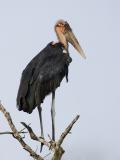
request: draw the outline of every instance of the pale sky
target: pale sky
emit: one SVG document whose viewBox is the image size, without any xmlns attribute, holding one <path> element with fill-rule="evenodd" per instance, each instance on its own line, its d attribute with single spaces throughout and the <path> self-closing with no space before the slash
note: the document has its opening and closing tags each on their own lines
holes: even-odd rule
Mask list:
<svg viewBox="0 0 120 160">
<path fill-rule="evenodd" d="M 79 121 L 75 125 L 72 130 L 72 134 L 68 136 L 64 142 L 63 146 L 66 152 L 64 155 L 63 160 L 120 160 L 120 108 L 120 43 L 120 0 L 68 0 L 64 1 L 48 0 L 41 1 L 39 0 L 3 0 L 5 1 L 0 0 L 0 75 L 0 99 L 10 113 L 18 129 L 23 128 L 19 122 L 23 121 L 27 123 L 32 123 L 32 127 L 39 136 L 40 130 L 37 109 L 30 115 L 26 113 L 18 111 L 16 107 L 16 98 L 22 71 L 30 60 L 50 42 L 52 41 L 56 41 L 56 36 L 54 32 L 54 24 L 59 19 L 63 19 L 68 21 L 75 34 L 86 54 L 87 58 L 86 60 L 82 59 L 78 53 L 70 46 L 69 51 L 73 60 L 69 68 L 69 83 L 67 84 L 65 80 L 62 82 L 61 86 L 56 93 L 56 134 L 58 139 L 60 134 L 73 118 L 78 114 L 81 116 Z M 21 146 L 16 140 L 9 136 L 0 136 L 0 159 L 25 160 L 31 159 L 26 151 L 22 150 Z M 50 109 L 51 103 L 51 95 L 45 99 L 43 106 L 43 111 L 44 131 L 46 136 L 51 133 Z M 0 132 L 3 131 L 9 130 L 6 121 L 0 113 Z M 35 149 L 39 145 L 27 138 L 27 142 Z M 44 147 L 42 155 L 45 155 L 50 152 Z M 49 160 L 50 156 L 45 159 Z"/>
</svg>

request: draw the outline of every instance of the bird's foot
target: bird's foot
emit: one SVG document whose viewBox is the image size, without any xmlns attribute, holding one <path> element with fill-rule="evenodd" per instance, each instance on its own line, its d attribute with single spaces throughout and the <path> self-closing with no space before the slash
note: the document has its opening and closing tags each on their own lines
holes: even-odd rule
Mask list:
<svg viewBox="0 0 120 160">
<path fill-rule="evenodd" d="M 49 143 L 50 145 L 49 150 L 50 150 L 56 146 L 56 143 L 54 138 L 53 140 L 49 134 L 48 135 L 49 140 L 50 139 Z"/>
<path fill-rule="evenodd" d="M 56 144 L 56 142 L 54 140 L 50 140 L 52 141 L 49 141 L 50 145 L 49 150 L 52 150 L 50 149 L 55 148 Z"/>
</svg>

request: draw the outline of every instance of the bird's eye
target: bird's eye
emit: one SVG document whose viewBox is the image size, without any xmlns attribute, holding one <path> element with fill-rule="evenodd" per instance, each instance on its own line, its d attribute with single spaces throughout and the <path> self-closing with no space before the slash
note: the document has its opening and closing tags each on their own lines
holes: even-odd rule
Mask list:
<svg viewBox="0 0 120 160">
<path fill-rule="evenodd" d="M 61 23 L 59 23 L 58 25 L 60 28 L 61 24 Z"/>
<path fill-rule="evenodd" d="M 55 26 L 60 27 L 65 26 L 61 23 L 59 23 Z"/>
</svg>

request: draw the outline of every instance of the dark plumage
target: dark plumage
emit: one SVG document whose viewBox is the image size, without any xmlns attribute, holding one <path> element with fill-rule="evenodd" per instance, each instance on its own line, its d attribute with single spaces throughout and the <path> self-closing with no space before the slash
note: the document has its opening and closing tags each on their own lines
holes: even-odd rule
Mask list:
<svg viewBox="0 0 120 160">
<path fill-rule="evenodd" d="M 68 80 L 68 68 L 70 61 L 71 63 L 71 58 L 70 58 L 68 53 L 63 53 L 64 48 L 62 44 L 61 43 L 57 43 L 54 45 L 51 44 L 53 43 L 49 43 L 40 53 L 33 58 L 23 71 L 19 89 L 17 97 L 17 105 L 19 110 L 23 110 L 24 112 L 31 113 L 36 106 L 40 105 L 43 101 L 46 95 L 50 94 L 51 92 L 55 91 L 56 88 L 59 87 L 62 80 L 66 75 L 67 82 Z"/>
<path fill-rule="evenodd" d="M 86 58 L 84 53 L 70 26 L 67 22 L 63 20 L 60 20 L 56 23 L 54 28 L 59 42 L 57 43 L 50 43 L 37 55 L 36 55 L 26 67 L 23 72 L 17 97 L 17 103 L 18 109 L 28 113 L 32 113 L 32 112 L 36 106 L 38 109 L 40 119 L 41 135 L 44 139 L 43 127 L 42 118 L 42 112 L 41 103 L 43 103 L 44 99 L 48 94 L 52 93 L 51 117 L 52 121 L 52 139 L 55 140 L 55 92 L 56 88 L 60 86 L 60 84 L 64 77 L 66 77 L 67 82 L 68 80 L 68 68 L 69 64 L 72 60 L 69 55 L 68 48 L 68 43 L 71 43 L 74 47 L 81 55 L 84 58 Z M 41 146 L 41 151 L 42 149 L 42 144 Z"/>
</svg>

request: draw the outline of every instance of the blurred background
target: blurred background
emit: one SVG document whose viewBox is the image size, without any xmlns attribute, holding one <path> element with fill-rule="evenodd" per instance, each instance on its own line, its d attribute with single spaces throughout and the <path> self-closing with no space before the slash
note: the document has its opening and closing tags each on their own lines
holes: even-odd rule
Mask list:
<svg viewBox="0 0 120 160">
<path fill-rule="evenodd" d="M 63 146 L 66 151 L 62 160 L 120 160 L 120 95 L 120 0 L 76 0 L 72 1 L 68 0 L 53 1 L 46 0 L 42 1 L 38 0 L 3 0 L 5 1 L 0 0 L 0 99 L 6 108 L 10 113 L 17 128 L 22 129 L 21 120 L 28 124 L 31 123 L 31 126 L 38 135 L 40 134 L 39 119 L 37 109 L 30 115 L 26 113 L 18 111 L 16 107 L 16 98 L 22 71 L 30 60 L 50 42 L 57 40 L 54 30 L 54 25 L 58 19 L 63 19 L 69 22 L 75 34 L 86 54 L 87 58 L 86 60 L 82 59 L 78 53 L 70 45 L 69 51 L 73 61 L 72 62 L 69 68 L 69 84 L 64 80 L 61 85 L 61 87 L 57 89 L 56 96 L 56 134 L 58 138 L 63 130 L 76 115 L 80 114 L 80 120 L 77 122 L 72 130 L 72 134 L 68 136 L 64 142 Z M 32 159 L 27 152 L 23 150 L 18 142 L 9 135 L 0 135 L 0 158 L 5 160 L 10 159 L 25 160 Z M 51 101 L 51 96 L 47 96 L 43 105 L 43 111 L 44 131 L 47 138 L 47 133 L 51 134 L 51 121 L 50 117 Z M 0 132 L 9 130 L 8 124 L 0 112 Z M 39 151 L 39 144 L 32 141 L 29 138 L 25 140 L 36 150 L 37 146 Z M 44 156 L 50 152 L 44 147 L 42 154 Z M 51 159 L 49 155 L 46 159 L 47 160 Z"/>
</svg>

